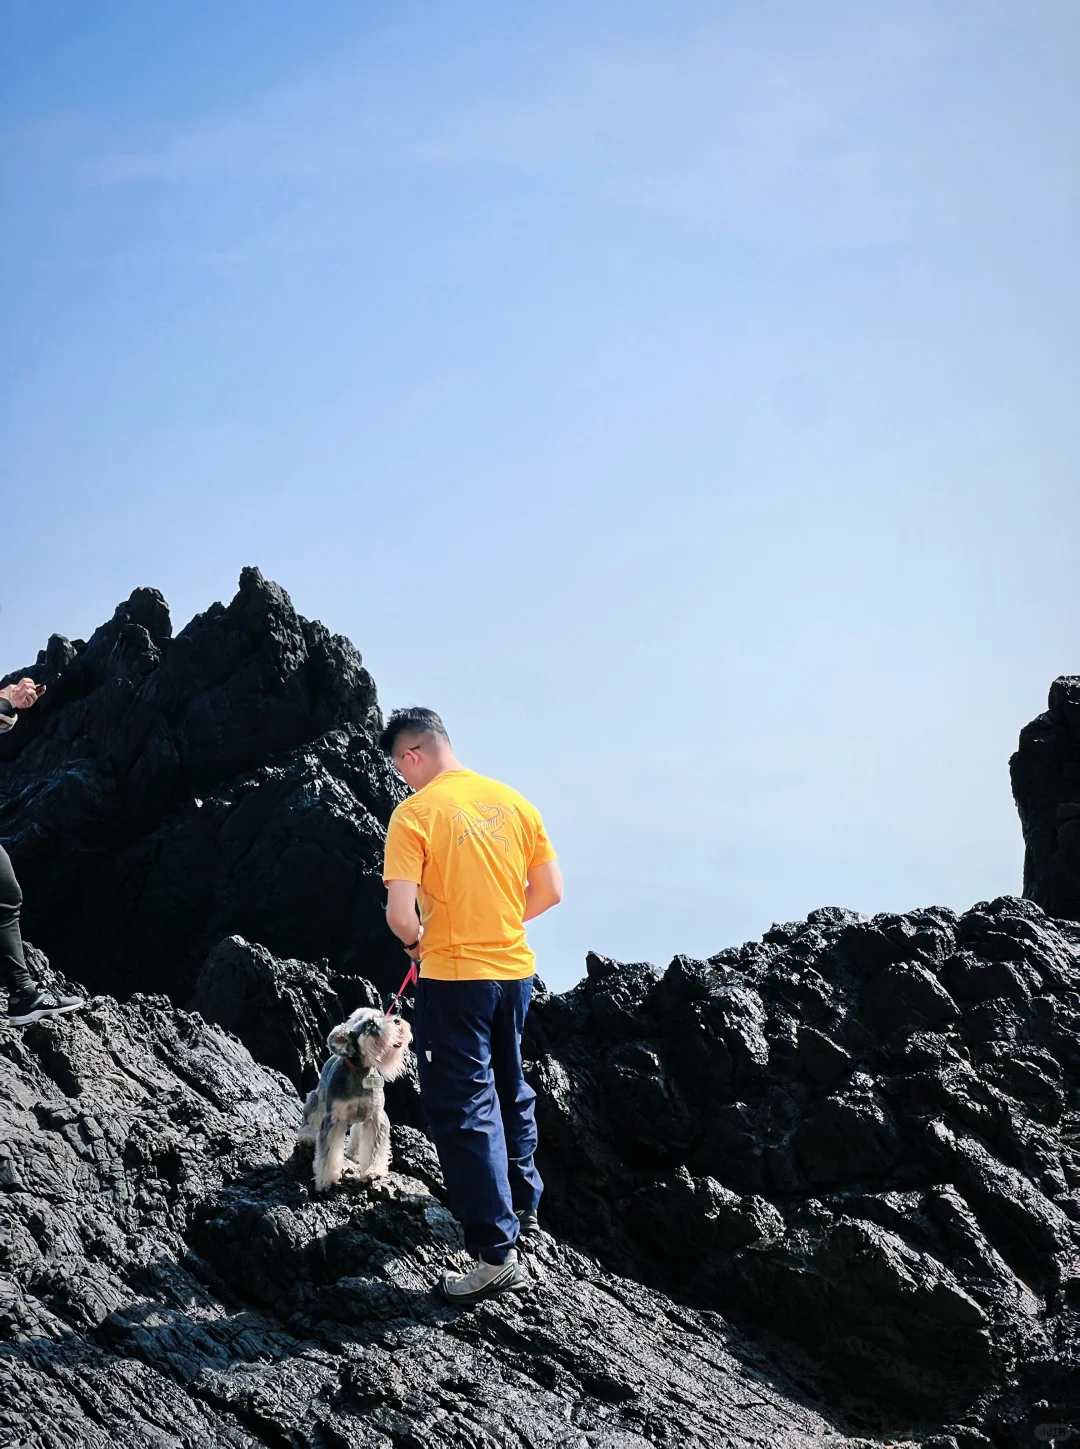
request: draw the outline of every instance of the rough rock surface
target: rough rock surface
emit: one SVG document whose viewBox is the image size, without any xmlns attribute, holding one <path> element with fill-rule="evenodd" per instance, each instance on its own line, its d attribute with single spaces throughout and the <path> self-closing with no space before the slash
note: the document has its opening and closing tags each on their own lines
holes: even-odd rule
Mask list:
<svg viewBox="0 0 1080 1449">
<path fill-rule="evenodd" d="M 211 1445 L 617 1449 L 633 1446 L 828 1442 L 860 1429 L 941 1449 L 1026 1445 L 1053 1423 L 1080 1425 L 1080 926 L 1049 919 L 1034 901 L 1003 898 L 958 916 L 942 908 L 873 918 L 827 909 L 703 962 L 678 958 L 665 970 L 589 956 L 587 979 L 562 997 L 538 990 L 525 1041 L 541 1120 L 546 1224 L 558 1232 L 533 1254 L 534 1291 L 457 1317 L 426 1291 L 455 1240 L 412 1074 L 389 1089 L 397 1172 L 386 1184 L 315 1197 L 308 1164 L 291 1156 L 299 1099 L 320 1065 L 331 1025 L 400 981 L 403 961 L 383 925 L 380 868 L 384 825 L 403 788 L 374 748 L 380 718 L 373 685 L 352 644 L 299 617 L 281 589 L 246 569 L 235 600 L 197 617 L 174 639 L 161 595 L 139 589 L 87 643 L 54 637 L 31 672 L 50 692 L 0 743 L 0 824 L 26 891 L 26 922 L 64 970 L 129 1001 L 98 996 L 84 1016 L 0 1035 L 0 1446 Z M 1056 683 L 1049 712 L 1024 731 L 1012 774 L 1029 849 L 1025 893 L 1061 916 L 1080 915 L 1072 824 L 1080 824 L 1080 680 Z"/>
<path fill-rule="evenodd" d="M 254 569 L 244 569 L 235 599 L 197 616 L 174 638 L 165 601 L 156 589 L 138 589 L 86 643 L 53 636 L 35 664 L 8 676 L 32 673 L 49 691 L 0 741 L 0 828 L 25 893 L 25 931 L 59 964 L 94 988 L 122 995 L 149 985 L 183 1006 L 210 947 L 232 932 L 260 942 L 281 957 L 327 957 L 335 968 L 371 979 L 387 990 L 400 956 L 384 927 L 380 872 L 385 823 L 404 788 L 374 746 L 381 719 L 373 683 L 352 643 L 297 615 L 286 593 Z"/>
<path fill-rule="evenodd" d="M 958 917 L 944 908 L 869 919 L 830 908 L 703 962 L 677 957 L 665 971 L 589 956 L 587 979 L 565 996 L 540 996 L 526 1028 L 526 1049 L 539 1099 L 548 1224 L 617 1271 L 661 1288 L 686 1303 L 723 1312 L 776 1348 L 799 1381 L 869 1425 L 967 1423 L 1003 1442 L 1025 1439 L 1040 1421 L 1080 1422 L 1080 931 L 1049 919 L 1029 901 L 1003 897 Z"/>
<path fill-rule="evenodd" d="M 1018 749 L 1010 762 L 1013 792 L 1021 820 L 1026 848 L 1023 893 L 1054 916 L 1080 921 L 1080 677 L 1061 677 L 1051 686 L 1047 710 L 1022 730 Z"/>
<path fill-rule="evenodd" d="M 878 1432 L 950 1425 L 1012 1444 L 1041 1423 L 1080 1420 L 1078 1343 L 1080 1335 L 1080 928 L 1051 921 L 1031 902 L 1003 897 L 958 917 L 944 909 L 870 919 L 826 909 L 703 963 L 677 958 L 666 971 L 589 956 L 587 979 L 560 997 L 539 990 L 525 1034 L 530 1076 L 539 1093 L 546 1221 L 560 1237 L 683 1304 L 737 1320 L 810 1393 Z M 264 996 L 253 1046 L 292 1031 L 303 1038 L 288 1067 L 296 1081 L 301 1053 L 319 1058 L 321 1028 L 340 1000 L 325 970 L 225 942 L 289 989 Z M 412 1079 L 392 1088 L 394 1121 L 420 1126 L 423 1120 Z"/>
<path fill-rule="evenodd" d="M 336 979 L 325 960 L 314 964 L 293 960 L 279 961 L 265 948 L 233 934 L 214 946 L 199 974 L 189 1008 L 237 1035 L 256 1060 L 281 1072 L 298 1087 L 308 1091 L 314 1086 L 326 1054 L 325 1043 L 332 1029 L 359 1006 L 380 1004 L 376 993 L 361 978 Z"/>
<path fill-rule="evenodd" d="M 325 960 L 315 963 L 278 959 L 261 946 L 232 935 L 213 948 L 199 974 L 189 1009 L 238 1036 L 256 1060 L 283 1073 L 304 1094 L 314 1086 L 327 1055 L 326 1041 L 332 1029 L 360 1006 L 379 1006 L 385 1001 L 365 979 L 333 972 Z M 387 1109 L 395 1123 L 423 1128 L 426 1124 L 421 1110 L 415 1056 L 409 1051 L 404 1072 L 385 1088 Z"/>
<path fill-rule="evenodd" d="M 605 1271 L 579 1252 L 543 1239 L 530 1258 L 534 1286 L 528 1292 L 459 1314 L 439 1305 L 429 1290 L 438 1270 L 460 1247 L 455 1225 L 437 1198 L 438 1170 L 427 1141 L 409 1128 L 395 1129 L 396 1172 L 372 1189 L 352 1181 L 324 1197 L 313 1192 L 308 1161 L 292 1152 L 299 1098 L 281 1076 L 254 1063 L 240 1043 L 160 997 L 136 995 L 124 1004 L 97 996 L 84 1013 L 21 1031 L 0 1028 L 0 1445 L 36 1449 L 216 1449 L 220 1446 L 317 1449 L 690 1449 L 729 1445 L 839 1445 L 849 1433 L 840 1417 L 821 1413 L 715 1314 L 681 1307 L 654 1291 Z"/>
</svg>

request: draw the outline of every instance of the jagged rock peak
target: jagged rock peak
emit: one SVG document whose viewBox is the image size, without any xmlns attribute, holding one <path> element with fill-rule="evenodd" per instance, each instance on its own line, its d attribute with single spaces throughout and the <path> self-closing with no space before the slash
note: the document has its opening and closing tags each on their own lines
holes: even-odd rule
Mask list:
<svg viewBox="0 0 1080 1449">
<path fill-rule="evenodd" d="M 1010 761 L 1012 787 L 1025 839 L 1024 894 L 1054 916 L 1080 921 L 1080 676 L 1064 676 L 1056 679 L 1050 689 L 1047 709 L 1021 731 L 1018 749 Z"/>
<path fill-rule="evenodd" d="M 351 641 L 296 613 L 288 594 L 254 568 L 245 568 L 231 603 L 212 605 L 173 636 L 165 601 L 156 589 L 138 589 L 85 644 L 53 637 L 35 674 L 49 691 L 0 741 L 0 826 L 24 888 L 26 925 L 60 963 L 95 987 L 122 993 L 138 986 L 138 961 L 158 960 L 158 985 L 180 1005 L 188 999 L 209 947 L 229 933 L 260 941 L 281 956 L 326 955 L 336 967 L 381 980 L 393 950 L 382 922 L 379 873 L 384 826 L 404 787 L 376 749 L 382 719 L 373 681 Z"/>
</svg>

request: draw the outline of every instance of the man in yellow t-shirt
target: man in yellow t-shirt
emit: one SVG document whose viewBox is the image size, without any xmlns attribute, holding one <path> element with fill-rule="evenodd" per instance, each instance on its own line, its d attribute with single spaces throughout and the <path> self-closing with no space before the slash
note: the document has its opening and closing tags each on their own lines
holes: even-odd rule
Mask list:
<svg viewBox="0 0 1080 1449">
<path fill-rule="evenodd" d="M 414 792 L 394 810 L 388 829 L 383 876 L 388 892 L 387 921 L 410 955 L 421 962 L 413 1024 L 422 1098 L 453 1209 L 475 1262 L 469 1272 L 445 1272 L 440 1286 L 447 1300 L 460 1306 L 522 1286 L 526 1280 L 516 1257 L 518 1235 L 537 1231 L 536 1210 L 544 1187 L 535 1166 L 535 1094 L 522 1075 L 521 1035 L 531 996 L 535 963 L 523 925 L 562 900 L 562 878 L 539 812 L 514 789 L 460 766 L 439 716 L 426 708 L 395 711 L 382 734 L 381 746 Z"/>
</svg>

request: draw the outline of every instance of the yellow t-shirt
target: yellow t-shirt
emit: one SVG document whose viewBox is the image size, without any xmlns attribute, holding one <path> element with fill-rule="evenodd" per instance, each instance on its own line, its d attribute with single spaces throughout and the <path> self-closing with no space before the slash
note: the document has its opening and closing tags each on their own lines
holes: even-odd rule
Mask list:
<svg viewBox="0 0 1080 1449">
<path fill-rule="evenodd" d="M 538 810 L 511 787 L 468 770 L 447 770 L 396 807 L 387 830 L 383 879 L 416 882 L 424 934 L 421 943 L 421 976 L 442 980 L 517 979 L 534 974 L 535 956 L 527 943 L 523 921 L 528 870 L 556 859 Z"/>
</svg>

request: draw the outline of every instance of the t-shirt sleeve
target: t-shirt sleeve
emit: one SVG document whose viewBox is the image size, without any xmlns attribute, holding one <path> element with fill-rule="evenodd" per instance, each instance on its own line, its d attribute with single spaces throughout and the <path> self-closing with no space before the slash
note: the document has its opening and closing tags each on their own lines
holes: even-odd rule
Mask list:
<svg viewBox="0 0 1080 1449">
<path fill-rule="evenodd" d="M 391 880 L 403 880 L 421 884 L 426 844 L 424 833 L 411 813 L 405 813 L 399 805 L 392 814 L 386 838 L 383 873 L 384 884 Z"/>
<path fill-rule="evenodd" d="M 537 827 L 537 834 L 528 868 L 530 869 L 553 861 L 557 858 L 556 853 L 548 837 L 541 817 L 537 815 L 536 819 Z"/>
</svg>

